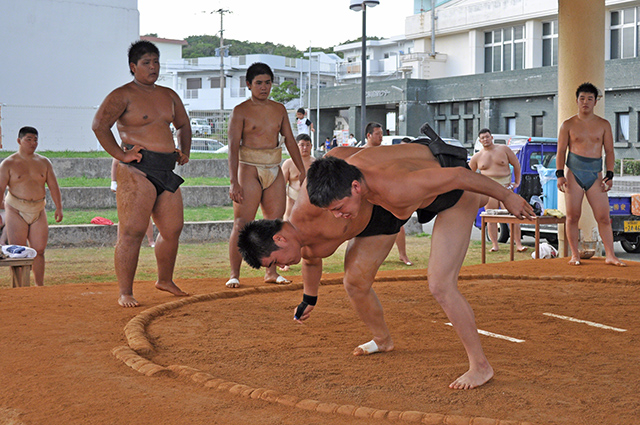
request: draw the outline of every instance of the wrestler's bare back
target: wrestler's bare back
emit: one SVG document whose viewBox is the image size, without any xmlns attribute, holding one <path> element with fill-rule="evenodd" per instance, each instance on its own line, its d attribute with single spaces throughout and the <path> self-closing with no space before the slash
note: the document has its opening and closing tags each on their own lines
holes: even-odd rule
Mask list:
<svg viewBox="0 0 640 425">
<path fill-rule="evenodd" d="M 177 94 L 171 89 L 156 85 L 152 87 L 142 86 L 133 81 L 113 91 L 105 100 L 101 108 L 105 117 L 110 121 L 115 120 L 122 141 L 131 145 L 139 145 L 146 149 L 158 152 L 172 152 L 175 148 L 173 136 L 169 125 L 177 119 L 181 122 L 189 119 Z M 175 122 L 176 127 L 180 127 L 180 122 Z"/>
<path fill-rule="evenodd" d="M 23 157 L 18 152 L 5 159 L 2 163 L 2 173 L 7 179 L 6 183 L 11 193 L 17 197 L 26 200 L 40 200 L 44 198 L 46 194 L 45 185 L 47 182 L 49 172 L 52 168 L 50 161 L 46 158 L 36 154 L 30 157 Z"/>
<path fill-rule="evenodd" d="M 231 125 L 242 125 L 241 136 L 241 144 L 245 146 L 257 149 L 268 149 L 277 147 L 280 134 L 283 132 L 283 125 L 286 114 L 286 110 L 282 104 L 270 100 L 260 101 L 249 99 L 234 108 Z"/>
<path fill-rule="evenodd" d="M 419 144 L 402 144 L 391 147 L 383 146 L 367 148 L 346 158 L 347 162 L 359 168 L 363 174 L 369 191 L 367 198 L 371 203 L 382 206 L 397 217 L 403 219 L 409 218 L 417 209 L 426 207 L 432 203 L 438 195 L 453 189 L 446 189 L 441 182 L 441 177 L 443 170 L 437 160 L 426 146 Z M 434 193 L 424 196 L 416 197 L 416 190 L 421 187 L 420 193 Z M 447 173 L 454 169 L 446 169 Z M 425 187 L 432 189 L 424 191 Z"/>
<path fill-rule="evenodd" d="M 602 150 L 605 143 L 606 135 L 611 133 L 611 127 L 608 121 L 594 114 L 592 114 L 582 119 L 578 114 L 568 119 L 561 125 L 560 136 L 561 138 L 563 131 L 566 136 L 569 150 L 575 154 L 592 158 L 598 158 L 602 157 Z"/>
</svg>

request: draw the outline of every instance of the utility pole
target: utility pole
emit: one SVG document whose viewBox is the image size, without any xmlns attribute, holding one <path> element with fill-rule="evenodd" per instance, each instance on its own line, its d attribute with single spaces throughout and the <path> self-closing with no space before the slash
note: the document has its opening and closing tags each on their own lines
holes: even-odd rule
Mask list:
<svg viewBox="0 0 640 425">
<path fill-rule="evenodd" d="M 224 92 L 225 84 L 224 61 L 224 50 L 225 52 L 224 40 L 223 17 L 225 13 L 233 13 L 229 10 L 220 8 L 220 9 L 211 12 L 211 14 L 216 13 L 220 13 L 220 46 L 219 50 L 220 58 L 220 110 L 224 110 Z"/>
</svg>

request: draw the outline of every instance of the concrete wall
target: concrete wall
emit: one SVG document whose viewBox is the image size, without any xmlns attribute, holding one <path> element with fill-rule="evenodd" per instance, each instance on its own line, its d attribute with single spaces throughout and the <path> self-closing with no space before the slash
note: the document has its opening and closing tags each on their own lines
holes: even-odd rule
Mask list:
<svg viewBox="0 0 640 425">
<path fill-rule="evenodd" d="M 90 246 L 99 247 L 113 247 L 117 240 L 117 226 L 95 225 L 90 224 L 73 226 L 55 225 L 49 226 L 49 235 L 48 248 L 81 247 L 86 247 Z M 183 230 L 180 237 L 180 243 L 203 243 L 224 242 L 229 240 L 230 235 L 233 225 L 232 221 L 200 222 L 196 223 L 190 222 L 185 223 Z M 157 237 L 157 229 L 155 229 L 155 234 Z"/>
<path fill-rule="evenodd" d="M 116 195 L 107 187 L 70 187 L 61 189 L 63 208 L 68 209 L 107 209 L 116 208 Z M 184 207 L 198 207 L 205 206 L 209 207 L 226 206 L 231 205 L 228 186 L 181 186 Z M 46 197 L 47 201 L 46 210 L 51 211 L 55 209 L 55 205 L 51 198 L 48 189 Z"/>
<path fill-rule="evenodd" d="M 0 8 L 0 62 L 2 66 L 0 73 L 0 97 L 2 133 L 4 148 L 17 151 L 17 135 L 20 128 L 27 125 L 36 127 L 40 133 L 40 150 L 97 150 L 98 143 L 90 127 L 98 105 L 110 91 L 131 80 L 127 63 L 127 47 L 139 38 L 139 16 L 136 0 L 21 0 L 17 1 L 2 1 Z"/>
<path fill-rule="evenodd" d="M 57 178 L 75 177 L 102 178 L 109 178 L 112 160 L 111 158 L 52 158 L 51 161 Z M 195 159 L 190 161 L 185 166 L 176 166 L 174 171 L 183 177 L 199 177 L 203 176 L 220 178 L 229 177 L 228 166 L 228 161 L 225 159 Z"/>
</svg>

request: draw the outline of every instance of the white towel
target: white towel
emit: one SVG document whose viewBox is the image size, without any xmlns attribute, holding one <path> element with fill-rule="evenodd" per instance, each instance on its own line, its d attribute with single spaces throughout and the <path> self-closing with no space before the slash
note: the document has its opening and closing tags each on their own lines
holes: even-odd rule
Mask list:
<svg viewBox="0 0 640 425">
<path fill-rule="evenodd" d="M 37 253 L 33 248 L 16 245 L 3 245 L 1 248 L 3 253 L 6 257 L 13 258 L 32 258 L 36 257 Z"/>
</svg>

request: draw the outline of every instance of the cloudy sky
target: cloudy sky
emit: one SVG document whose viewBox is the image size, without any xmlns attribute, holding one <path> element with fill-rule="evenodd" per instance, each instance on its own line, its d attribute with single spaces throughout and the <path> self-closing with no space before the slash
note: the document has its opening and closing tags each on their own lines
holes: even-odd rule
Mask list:
<svg viewBox="0 0 640 425">
<path fill-rule="evenodd" d="M 344 41 L 359 38 L 362 34 L 362 13 L 349 10 L 350 0 L 183 0 L 138 0 L 138 7 L 140 14 L 140 34 L 156 33 L 162 38 L 183 39 L 191 35 L 215 35 L 220 29 L 220 14 L 209 12 L 224 8 L 233 12 L 224 16 L 224 37 L 243 41 L 262 42 L 268 41 L 286 45 L 294 45 L 300 50 L 308 48 L 310 44 L 315 47 L 331 47 Z M 380 0 L 380 5 L 367 9 L 367 36 L 389 37 L 404 34 L 405 18 L 413 13 L 413 0 Z"/>
</svg>

